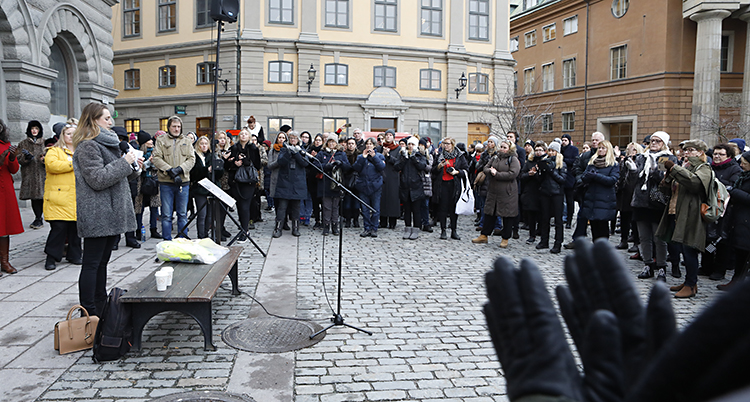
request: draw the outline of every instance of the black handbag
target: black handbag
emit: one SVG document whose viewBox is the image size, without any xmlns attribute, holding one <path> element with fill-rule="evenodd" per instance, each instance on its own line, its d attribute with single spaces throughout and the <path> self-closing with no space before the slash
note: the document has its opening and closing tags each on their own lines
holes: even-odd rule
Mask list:
<svg viewBox="0 0 750 402">
<path fill-rule="evenodd" d="M 144 176 L 141 186 L 141 193 L 150 196 L 154 196 L 158 194 L 159 188 L 159 184 L 156 178 L 151 176 Z"/>
<path fill-rule="evenodd" d="M 254 185 L 258 183 L 258 174 L 257 169 L 253 166 L 248 166 L 242 165 L 238 170 L 235 175 L 235 181 L 239 183 Z"/>
</svg>

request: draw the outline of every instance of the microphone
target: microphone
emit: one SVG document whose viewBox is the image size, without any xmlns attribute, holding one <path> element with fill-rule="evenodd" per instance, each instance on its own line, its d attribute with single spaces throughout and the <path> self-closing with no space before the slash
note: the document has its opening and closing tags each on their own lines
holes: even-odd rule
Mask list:
<svg viewBox="0 0 750 402">
<path fill-rule="evenodd" d="M 131 146 L 126 142 L 123 141 L 119 143 L 119 149 L 122 151 L 123 155 L 129 153 L 131 149 Z M 131 167 L 134 171 L 138 171 L 139 169 L 138 163 L 134 161 L 131 165 Z"/>
</svg>

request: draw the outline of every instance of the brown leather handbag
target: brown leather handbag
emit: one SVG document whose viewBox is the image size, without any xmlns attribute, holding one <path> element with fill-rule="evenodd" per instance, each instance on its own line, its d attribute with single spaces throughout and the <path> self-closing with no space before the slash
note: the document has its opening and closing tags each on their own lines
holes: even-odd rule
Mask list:
<svg viewBox="0 0 750 402">
<path fill-rule="evenodd" d="M 90 316 L 85 308 L 80 305 L 75 305 L 69 311 L 65 321 L 61 321 L 55 324 L 54 333 L 54 348 L 63 354 L 92 348 L 97 326 L 100 318 L 96 316 Z M 85 317 L 75 318 L 71 319 L 72 314 L 79 309 L 84 313 Z"/>
</svg>

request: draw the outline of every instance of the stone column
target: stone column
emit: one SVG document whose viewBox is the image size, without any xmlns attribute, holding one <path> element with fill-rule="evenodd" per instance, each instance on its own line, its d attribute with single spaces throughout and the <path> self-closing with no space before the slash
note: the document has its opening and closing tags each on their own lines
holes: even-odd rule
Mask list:
<svg viewBox="0 0 750 402">
<path fill-rule="evenodd" d="M 690 19 L 697 22 L 695 64 L 690 139 L 701 139 L 711 146 L 716 142 L 719 116 L 720 79 L 720 63 L 722 20 L 730 15 L 730 11 L 722 10 L 711 10 L 690 15 Z"/>
<path fill-rule="evenodd" d="M 743 78 L 743 87 L 742 92 L 740 117 L 741 121 L 746 127 L 750 126 L 750 40 L 746 40 L 745 53 L 744 73 Z M 750 13 L 747 13 L 740 16 L 740 19 L 747 23 L 747 38 L 750 38 Z"/>
<path fill-rule="evenodd" d="M 465 53 L 466 51 L 464 44 L 464 20 L 466 13 L 465 4 L 464 0 L 452 0 L 450 3 L 450 15 L 453 16 L 450 20 L 449 35 L 449 51 L 452 52 Z"/>
<path fill-rule="evenodd" d="M 494 58 L 512 60 L 512 57 L 509 51 L 509 43 L 510 25 L 509 21 L 510 9 L 508 0 L 497 0 L 496 5 L 496 13 L 495 21 L 496 25 L 495 36 L 495 49 Z"/>
<path fill-rule="evenodd" d="M 318 18 L 316 18 L 317 12 L 317 1 L 301 0 L 299 1 L 300 7 L 300 28 L 299 41 L 312 41 L 316 42 L 320 40 L 317 33 L 317 28 Z"/>
<path fill-rule="evenodd" d="M 4 60 L 0 62 L 5 80 L 5 92 L 2 96 L 6 96 L 6 124 L 10 130 L 12 142 L 17 142 L 26 137 L 24 133 L 29 120 L 38 120 L 44 124 L 48 122 L 50 114 L 49 108 L 50 96 L 50 90 L 52 82 L 57 76 L 57 71 L 20 60 Z M 100 96 L 98 100 L 103 100 Z"/>
<path fill-rule="evenodd" d="M 241 35 L 243 39 L 262 39 L 263 35 L 261 29 L 261 23 L 260 19 L 262 14 L 261 10 L 262 10 L 261 0 L 244 0 L 240 3 L 244 6 L 242 22 L 242 33 Z"/>
</svg>

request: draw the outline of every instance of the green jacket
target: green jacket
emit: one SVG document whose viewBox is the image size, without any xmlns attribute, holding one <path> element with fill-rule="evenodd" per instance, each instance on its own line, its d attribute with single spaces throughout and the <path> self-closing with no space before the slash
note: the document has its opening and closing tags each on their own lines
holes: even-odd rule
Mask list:
<svg viewBox="0 0 750 402">
<path fill-rule="evenodd" d="M 689 166 L 683 167 L 675 165 L 665 177 L 663 183 L 670 186 L 674 183 L 677 187 L 677 197 L 675 209 L 675 226 L 673 231 L 670 230 L 669 219 L 669 205 L 665 209 L 657 230 L 656 235 L 667 241 L 671 241 L 689 246 L 703 252 L 705 248 L 706 234 L 706 223 L 702 218 L 700 212 L 701 203 L 707 199 L 707 192 L 712 176 L 712 170 L 710 165 L 704 163 L 697 157 L 689 157 Z"/>
<path fill-rule="evenodd" d="M 190 178 L 189 174 L 195 163 L 195 151 L 190 140 L 186 135 L 182 134 L 175 138 L 168 133 L 159 137 L 156 141 L 152 155 L 152 163 L 158 170 L 157 177 L 159 182 L 170 183 L 175 183 L 166 172 L 167 170 L 178 167 L 182 167 L 182 184 L 189 184 Z"/>
</svg>

